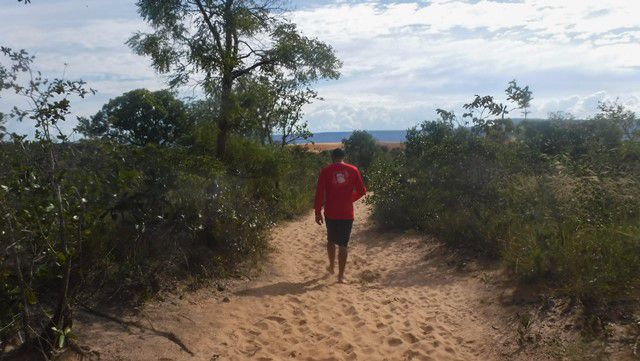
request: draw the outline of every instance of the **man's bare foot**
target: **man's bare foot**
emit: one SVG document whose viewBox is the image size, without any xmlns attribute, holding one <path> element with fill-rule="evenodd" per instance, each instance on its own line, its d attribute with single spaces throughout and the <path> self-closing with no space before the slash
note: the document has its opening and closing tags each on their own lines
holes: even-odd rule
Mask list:
<svg viewBox="0 0 640 361">
<path fill-rule="evenodd" d="M 326 270 L 331 274 L 334 274 L 335 273 L 334 268 L 330 267 L 332 266 L 327 266 Z"/>
<path fill-rule="evenodd" d="M 338 283 L 341 284 L 348 284 L 348 281 L 343 277 L 339 277 L 338 279 Z"/>
</svg>

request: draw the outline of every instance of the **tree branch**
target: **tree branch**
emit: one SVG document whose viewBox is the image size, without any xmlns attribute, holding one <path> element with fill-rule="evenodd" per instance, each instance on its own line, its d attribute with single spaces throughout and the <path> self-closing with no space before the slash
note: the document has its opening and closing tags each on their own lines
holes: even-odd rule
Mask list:
<svg viewBox="0 0 640 361">
<path fill-rule="evenodd" d="M 214 37 L 217 46 L 219 50 L 223 50 L 222 46 L 220 34 L 217 28 L 212 22 L 210 17 L 206 10 L 202 4 L 201 0 L 195 0 L 195 2 L 207 25 Z"/>
<path fill-rule="evenodd" d="M 262 60 L 261 60 L 246 68 L 234 71 L 232 75 L 234 79 L 238 78 L 244 75 L 249 73 L 255 69 L 265 65 L 272 64 L 277 62 L 277 60 L 273 58 L 266 58 Z"/>
</svg>

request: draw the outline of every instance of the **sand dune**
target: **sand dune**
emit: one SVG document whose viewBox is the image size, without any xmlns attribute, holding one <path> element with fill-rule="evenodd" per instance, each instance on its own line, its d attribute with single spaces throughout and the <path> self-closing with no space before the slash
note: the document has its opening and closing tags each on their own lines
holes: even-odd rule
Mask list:
<svg viewBox="0 0 640 361">
<path fill-rule="evenodd" d="M 85 315 L 77 329 L 83 340 L 88 340 L 94 357 L 101 360 L 340 360 L 540 360 L 548 357 L 515 352 L 513 316 L 502 301 L 505 291 L 499 272 L 475 267 L 453 257 L 434 242 L 426 242 L 417 235 L 378 232 L 367 221 L 367 208 L 359 203 L 347 271 L 351 284 L 338 285 L 333 277 L 326 274 L 324 229 L 314 223 L 312 215 L 278 226 L 273 233 L 273 244 L 276 250 L 268 267 L 257 280 L 240 282 L 219 293 L 214 287 L 148 304 L 136 317 L 136 322 L 149 327 L 124 329 L 121 325 Z"/>
</svg>

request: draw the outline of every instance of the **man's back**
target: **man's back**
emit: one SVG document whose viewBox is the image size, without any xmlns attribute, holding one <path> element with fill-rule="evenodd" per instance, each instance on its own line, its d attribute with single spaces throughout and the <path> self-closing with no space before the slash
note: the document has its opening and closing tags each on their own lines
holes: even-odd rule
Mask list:
<svg viewBox="0 0 640 361">
<path fill-rule="evenodd" d="M 344 274 L 348 253 L 347 249 L 354 220 L 353 202 L 364 196 L 366 192 L 362 178 L 357 167 L 344 163 L 345 153 L 342 149 L 338 148 L 331 152 L 332 164 L 321 170 L 317 185 L 315 201 L 315 222 L 320 225 L 324 222 L 327 228 L 327 251 L 329 262 L 328 271 L 333 274 L 336 249 L 338 245 L 338 264 L 339 268 L 338 283 L 345 283 Z M 323 205 L 325 210 L 323 219 L 322 212 Z"/>
<path fill-rule="evenodd" d="M 342 162 L 338 162 L 325 167 L 321 172 L 318 181 L 315 204 L 316 211 L 318 214 L 324 202 L 325 218 L 339 220 L 343 219 L 351 221 L 354 217 L 353 202 L 362 197 L 366 191 L 359 170 L 355 166 Z"/>
</svg>

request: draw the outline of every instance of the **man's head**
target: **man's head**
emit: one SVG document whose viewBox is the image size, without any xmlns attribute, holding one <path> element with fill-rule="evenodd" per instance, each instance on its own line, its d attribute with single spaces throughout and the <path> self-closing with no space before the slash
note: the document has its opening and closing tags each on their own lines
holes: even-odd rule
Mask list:
<svg viewBox="0 0 640 361">
<path fill-rule="evenodd" d="M 333 162 L 336 163 L 341 162 L 345 159 L 346 155 L 345 151 L 344 150 L 340 148 L 335 148 L 331 153 L 331 157 Z"/>
</svg>

